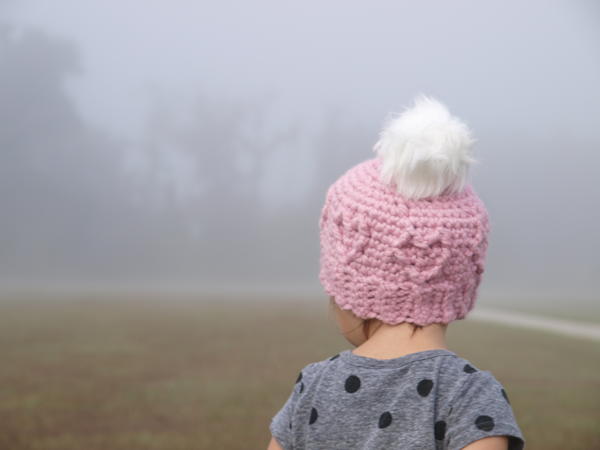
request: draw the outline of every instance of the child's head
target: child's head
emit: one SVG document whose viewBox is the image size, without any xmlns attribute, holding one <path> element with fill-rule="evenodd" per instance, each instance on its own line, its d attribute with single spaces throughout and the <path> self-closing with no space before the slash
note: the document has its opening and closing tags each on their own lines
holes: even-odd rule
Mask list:
<svg viewBox="0 0 600 450">
<path fill-rule="evenodd" d="M 444 326 L 452 321 L 464 318 L 474 305 L 483 271 L 490 227 L 486 208 L 467 180 L 468 168 L 475 161 L 470 154 L 474 140 L 467 125 L 451 115 L 445 106 L 432 98 L 420 96 L 413 107 L 396 116 L 389 117 L 373 149 L 378 156 L 362 162 L 348 170 L 329 187 L 319 221 L 321 250 L 319 279 L 330 299 L 331 305 L 337 309 L 336 318 L 350 323 L 354 321 L 357 334 L 345 336 L 354 343 L 364 339 L 372 322 L 394 325 L 405 323 L 411 327 L 422 327 L 434 324 Z"/>
</svg>

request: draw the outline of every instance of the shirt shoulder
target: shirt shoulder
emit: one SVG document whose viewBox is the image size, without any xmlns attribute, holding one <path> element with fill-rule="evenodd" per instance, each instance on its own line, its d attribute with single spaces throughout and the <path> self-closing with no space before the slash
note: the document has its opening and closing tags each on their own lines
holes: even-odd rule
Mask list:
<svg viewBox="0 0 600 450">
<path fill-rule="evenodd" d="M 318 373 L 325 369 L 325 368 L 330 366 L 331 361 L 337 360 L 340 356 L 340 352 L 336 354 L 328 357 L 322 360 L 312 362 L 306 365 L 302 370 L 306 372 L 312 374 Z"/>
<path fill-rule="evenodd" d="M 460 375 L 453 379 L 447 378 L 446 383 L 448 395 L 443 407 L 447 412 L 444 418 L 439 421 L 438 428 L 440 436 L 445 442 L 444 448 L 451 450 L 461 449 L 474 441 L 491 436 L 507 436 L 509 440 L 508 450 L 522 450 L 525 445 L 525 439 L 516 419 L 506 388 L 489 370 L 483 370 L 466 360 L 460 357 L 451 362 L 460 368 Z"/>
<path fill-rule="evenodd" d="M 330 363 L 338 358 L 339 358 L 340 354 L 338 353 L 334 355 L 318 361 L 312 362 L 307 364 L 299 370 L 298 376 L 295 383 L 299 384 L 299 390 L 302 391 L 304 386 L 318 378 L 321 373 L 327 368 L 331 368 L 332 366 Z"/>
<path fill-rule="evenodd" d="M 327 361 L 333 358 L 328 358 L 324 360 L 309 363 L 299 370 L 291 388 L 288 396 L 283 405 L 272 418 L 269 427 L 270 432 L 284 450 L 293 449 L 293 421 L 298 405 L 299 398 L 307 390 L 307 386 L 311 384 L 315 380 L 325 367 Z"/>
</svg>

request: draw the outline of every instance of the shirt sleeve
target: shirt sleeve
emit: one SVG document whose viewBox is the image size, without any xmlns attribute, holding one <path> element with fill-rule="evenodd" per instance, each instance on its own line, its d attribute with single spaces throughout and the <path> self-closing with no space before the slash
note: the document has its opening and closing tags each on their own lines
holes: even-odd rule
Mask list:
<svg viewBox="0 0 600 450">
<path fill-rule="evenodd" d="M 501 383 L 488 371 L 479 371 L 468 373 L 465 381 L 451 402 L 445 431 L 446 449 L 451 450 L 459 450 L 471 443 L 482 438 L 493 436 L 508 436 L 508 450 L 522 450 L 525 446 L 525 439 L 517 423 L 506 391 Z"/>
<path fill-rule="evenodd" d="M 284 450 L 288 450 L 292 449 L 292 419 L 294 410 L 298 399 L 298 394 L 304 389 L 304 382 L 303 377 L 307 367 L 304 367 L 299 373 L 291 392 L 284 404 L 272 419 L 269 428 L 272 435 Z"/>
</svg>

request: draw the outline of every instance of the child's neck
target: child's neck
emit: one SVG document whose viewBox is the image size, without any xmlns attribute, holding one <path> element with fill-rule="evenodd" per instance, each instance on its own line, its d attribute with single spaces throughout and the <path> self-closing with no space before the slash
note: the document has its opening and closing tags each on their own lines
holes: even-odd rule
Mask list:
<svg viewBox="0 0 600 450">
<path fill-rule="evenodd" d="M 379 359 L 390 359 L 403 356 L 408 354 L 435 349 L 447 349 L 445 336 L 446 326 L 439 324 L 432 324 L 417 330 L 412 335 L 412 327 L 407 323 L 403 323 L 398 325 L 393 325 L 383 324 L 374 331 L 365 342 L 355 348 L 352 353 L 363 356 Z"/>
</svg>

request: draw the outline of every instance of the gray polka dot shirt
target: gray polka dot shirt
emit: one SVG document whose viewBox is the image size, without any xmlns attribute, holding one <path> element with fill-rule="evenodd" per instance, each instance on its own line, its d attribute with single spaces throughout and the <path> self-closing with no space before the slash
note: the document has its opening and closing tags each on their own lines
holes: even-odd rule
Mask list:
<svg viewBox="0 0 600 450">
<path fill-rule="evenodd" d="M 490 436 L 506 435 L 509 439 L 509 450 L 522 450 L 525 446 L 525 439 L 517 423 L 506 391 L 501 383 L 487 370 L 481 370 L 451 351 L 442 348 L 413 353 L 392 359 L 382 360 L 357 355 L 348 350 L 321 361 L 308 364 L 299 373 L 291 393 L 283 406 L 272 419 L 269 427 L 272 435 L 285 450 L 309 450 L 356 449 L 367 450 L 396 449 L 425 450 L 438 449 L 459 450 L 474 441 Z"/>
</svg>

